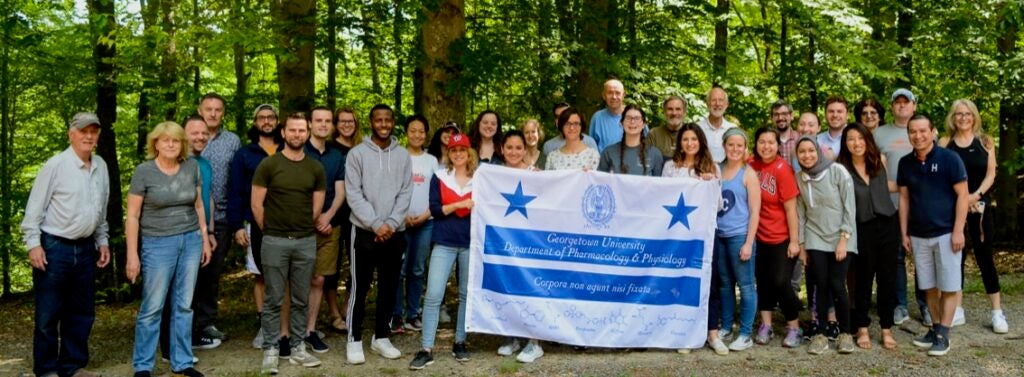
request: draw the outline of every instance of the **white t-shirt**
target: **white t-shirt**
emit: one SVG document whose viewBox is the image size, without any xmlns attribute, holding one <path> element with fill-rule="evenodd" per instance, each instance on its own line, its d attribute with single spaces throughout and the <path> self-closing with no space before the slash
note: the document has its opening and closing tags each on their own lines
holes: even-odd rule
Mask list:
<svg viewBox="0 0 1024 377">
<path fill-rule="evenodd" d="M 725 158 L 725 152 L 723 144 L 723 136 L 728 129 L 738 127 L 734 124 L 730 123 L 727 119 L 723 118 L 721 127 L 717 128 L 713 128 L 707 118 L 700 118 L 697 123 L 705 134 L 708 147 L 715 163 L 721 163 Z"/>
<path fill-rule="evenodd" d="M 434 156 L 428 153 L 423 153 L 419 155 L 411 155 L 412 179 L 413 187 L 408 215 L 420 215 L 428 210 L 429 202 L 429 189 L 430 181 L 435 171 L 438 170 L 438 161 Z"/>
</svg>

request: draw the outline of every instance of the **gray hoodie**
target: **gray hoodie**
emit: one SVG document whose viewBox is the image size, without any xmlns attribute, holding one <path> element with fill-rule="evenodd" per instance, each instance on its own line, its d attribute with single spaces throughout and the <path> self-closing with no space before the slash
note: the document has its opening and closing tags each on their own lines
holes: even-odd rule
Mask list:
<svg viewBox="0 0 1024 377">
<path fill-rule="evenodd" d="M 412 189 L 412 180 L 411 159 L 406 149 L 400 146 L 397 139 L 392 136 L 388 147 L 381 149 L 369 138 L 365 138 L 362 143 L 352 148 L 348 153 L 345 169 L 345 181 L 346 199 L 351 209 L 350 219 L 353 225 L 365 230 L 375 231 L 386 223 L 396 232 L 404 230 L 404 220 L 408 211 Z"/>
</svg>

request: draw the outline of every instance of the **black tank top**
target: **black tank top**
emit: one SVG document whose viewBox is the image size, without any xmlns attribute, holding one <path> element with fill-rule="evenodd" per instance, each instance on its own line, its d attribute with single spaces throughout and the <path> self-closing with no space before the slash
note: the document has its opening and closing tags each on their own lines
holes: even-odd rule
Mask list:
<svg viewBox="0 0 1024 377">
<path fill-rule="evenodd" d="M 958 146 L 955 141 L 951 138 L 946 148 L 957 154 L 961 159 L 965 166 L 968 177 L 968 189 L 970 193 L 975 193 L 978 189 L 984 179 L 987 172 L 988 156 L 988 152 L 983 146 L 978 137 L 974 137 L 970 145 L 965 148 Z M 986 193 L 985 198 L 989 197 Z"/>
</svg>

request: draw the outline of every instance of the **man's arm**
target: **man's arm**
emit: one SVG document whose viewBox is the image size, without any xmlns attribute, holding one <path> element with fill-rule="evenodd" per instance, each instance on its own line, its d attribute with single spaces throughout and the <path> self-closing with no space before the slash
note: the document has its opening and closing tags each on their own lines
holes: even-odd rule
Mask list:
<svg viewBox="0 0 1024 377">
<path fill-rule="evenodd" d="M 252 185 L 251 208 L 256 225 L 258 226 L 260 230 L 264 230 L 264 202 L 267 192 L 267 188 L 254 184 Z M 322 197 L 321 202 L 322 204 Z"/>
<path fill-rule="evenodd" d="M 968 208 L 969 194 L 966 180 L 954 184 L 953 188 L 957 195 L 956 208 L 953 230 L 951 237 L 953 251 L 958 252 L 962 250 L 965 243 L 964 230 Z"/>
<path fill-rule="evenodd" d="M 377 220 L 377 216 L 372 205 L 366 198 L 362 190 L 362 172 L 361 159 L 357 152 L 359 150 L 355 148 L 349 153 L 346 163 L 345 178 L 346 176 L 345 193 L 352 214 L 361 224 L 370 226 L 374 231 L 383 224 L 383 220 Z"/>
</svg>

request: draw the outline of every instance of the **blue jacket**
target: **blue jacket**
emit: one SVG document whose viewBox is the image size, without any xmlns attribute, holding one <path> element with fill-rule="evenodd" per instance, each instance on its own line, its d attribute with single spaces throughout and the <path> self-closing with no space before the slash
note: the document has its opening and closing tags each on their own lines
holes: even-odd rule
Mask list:
<svg viewBox="0 0 1024 377">
<path fill-rule="evenodd" d="M 256 143 L 251 143 L 237 150 L 230 164 L 228 184 L 228 204 L 227 217 L 229 230 L 233 233 L 244 227 L 244 221 L 253 222 L 254 220 L 251 209 L 251 191 L 253 175 L 257 167 L 268 154 Z M 283 143 L 279 146 L 278 151 L 283 148 Z"/>
</svg>

